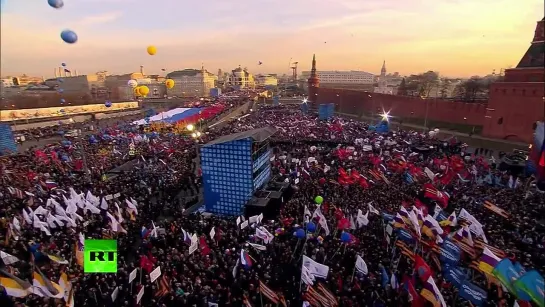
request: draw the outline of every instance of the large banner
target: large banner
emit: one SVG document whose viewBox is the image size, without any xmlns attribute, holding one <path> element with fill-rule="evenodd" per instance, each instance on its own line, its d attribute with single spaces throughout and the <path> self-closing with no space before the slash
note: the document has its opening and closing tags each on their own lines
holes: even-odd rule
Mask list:
<svg viewBox="0 0 545 307">
<path fill-rule="evenodd" d="M 6 122 L 7 121 L 32 119 L 43 118 L 51 118 L 70 115 L 79 115 L 87 113 L 91 113 L 126 110 L 135 109 L 139 107 L 137 101 L 132 101 L 130 102 L 124 102 L 112 103 L 110 107 L 108 107 L 104 104 L 95 104 L 75 106 L 54 107 L 44 108 L 27 109 L 5 110 L 0 111 L 0 121 Z"/>
<path fill-rule="evenodd" d="M 14 139 L 12 131 L 10 126 L 6 124 L 0 124 L 0 156 L 9 154 L 14 153 L 17 151 L 17 146 Z"/>
</svg>

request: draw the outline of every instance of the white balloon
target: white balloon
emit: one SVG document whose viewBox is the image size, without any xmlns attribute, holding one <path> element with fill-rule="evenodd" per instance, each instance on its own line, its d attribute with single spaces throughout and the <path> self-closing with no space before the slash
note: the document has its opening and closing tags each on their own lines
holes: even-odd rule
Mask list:
<svg viewBox="0 0 545 307">
<path fill-rule="evenodd" d="M 138 86 L 138 82 L 135 80 L 129 80 L 128 82 L 128 86 L 131 86 L 129 87 L 134 88 Z"/>
<path fill-rule="evenodd" d="M 433 130 L 437 133 L 439 133 L 440 129 L 436 128 Z"/>
</svg>

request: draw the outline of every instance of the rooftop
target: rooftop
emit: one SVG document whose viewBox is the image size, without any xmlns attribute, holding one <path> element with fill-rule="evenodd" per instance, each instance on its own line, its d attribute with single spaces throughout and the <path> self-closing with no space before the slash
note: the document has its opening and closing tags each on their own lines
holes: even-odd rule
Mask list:
<svg viewBox="0 0 545 307">
<path fill-rule="evenodd" d="M 276 133 L 277 129 L 273 127 L 266 127 L 262 128 L 246 131 L 241 132 L 224 136 L 221 137 L 207 143 L 204 146 L 219 144 L 228 142 L 250 138 L 257 142 L 261 142 L 267 139 Z"/>
<path fill-rule="evenodd" d="M 193 69 L 183 69 L 185 70 L 174 71 L 168 74 L 167 77 L 168 78 L 172 78 L 186 76 L 195 76 L 201 72 L 201 70 Z"/>
</svg>

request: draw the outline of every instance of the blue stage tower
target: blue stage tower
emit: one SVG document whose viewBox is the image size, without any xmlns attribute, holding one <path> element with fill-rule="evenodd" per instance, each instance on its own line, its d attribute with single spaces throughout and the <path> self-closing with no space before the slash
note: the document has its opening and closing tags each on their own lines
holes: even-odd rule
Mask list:
<svg viewBox="0 0 545 307">
<path fill-rule="evenodd" d="M 245 206 L 252 197 L 254 192 L 268 182 L 271 176 L 270 160 L 272 153 L 269 143 L 270 137 L 276 132 L 275 128 L 267 127 L 224 136 L 205 144 L 200 149 L 200 159 L 204 189 L 205 211 L 219 215 L 234 216 L 243 214 Z"/>
</svg>

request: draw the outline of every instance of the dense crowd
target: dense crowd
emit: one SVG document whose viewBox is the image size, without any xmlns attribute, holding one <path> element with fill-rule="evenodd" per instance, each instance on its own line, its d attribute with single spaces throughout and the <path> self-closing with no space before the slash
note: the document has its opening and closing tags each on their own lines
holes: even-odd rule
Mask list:
<svg viewBox="0 0 545 307">
<path fill-rule="evenodd" d="M 531 178 L 513 176 L 485 157 L 469 153 L 464 145 L 452 140 L 445 142 L 418 132 L 397 130 L 382 134 L 372 131 L 365 123 L 337 118 L 324 122 L 291 107 L 260 107 L 228 123 L 210 128 L 198 138 L 176 133 L 165 126 L 156 131 L 129 125 L 103 127 L 82 139 L 60 142 L 0 159 L 0 214 L 2 218 L 0 232 L 1 251 L 16 258 L 2 255 L 2 285 L 6 288 L 6 279 L 29 281 L 35 285 L 16 295 L 5 289 L 0 306 L 102 306 L 222 306 L 260 306 L 309 304 L 313 306 L 424 306 L 431 302 L 419 296 L 426 283 L 416 279 L 415 258 L 423 259 L 429 266 L 446 306 L 465 306 L 470 302 L 460 296 L 457 289 L 444 273 L 444 263 L 434 254 L 435 240 L 418 240 L 417 231 L 407 220 L 401 227 L 396 216 L 402 211 L 443 218 L 441 235 L 444 240 L 466 228 L 461 211 L 468 212 L 482 227 L 484 235 L 473 234 L 471 249 L 463 252 L 456 265 L 488 296 L 483 306 L 512 306 L 518 295 L 506 290 L 496 278 L 475 268 L 483 249 L 476 246 L 482 241 L 501 258 L 508 258 L 529 271 L 534 269 L 542 274 L 545 270 L 545 229 L 538 218 L 545 215 L 545 196 L 533 188 Z M 295 194 L 282 204 L 279 216 L 256 220 L 246 216 L 249 225 L 241 227 L 241 217 L 222 217 L 200 213 L 186 214 L 187 204 L 179 201 L 179 194 L 198 196 L 201 183 L 195 147 L 223 135 L 266 126 L 276 127 L 277 133 L 271 138 L 273 178 L 290 183 Z M 84 274 L 77 255 L 82 247 L 81 239 L 116 238 L 118 243 L 118 274 Z M 302 260 L 305 256 L 330 268 L 326 278 L 315 280 L 313 288 L 302 282 Z M 36 282 L 36 275 L 63 286 L 59 294 L 36 291 L 51 286 Z M 399 237 L 400 228 L 412 235 L 413 245 Z M 502 211 L 495 212 L 483 205 L 486 200 Z M 367 268 L 355 267 L 358 256 L 364 260 Z M 296 229 L 306 229 L 304 239 L 295 236 Z M 162 274 L 152 282 L 152 274 L 159 266 Z M 274 234 L 270 238 L 257 235 L 265 230 Z M 307 230 L 310 223 L 319 225 L 316 231 Z M 458 219 L 458 223 L 451 221 L 452 212 Z M 197 239 L 198 250 L 190 251 Z"/>
</svg>

